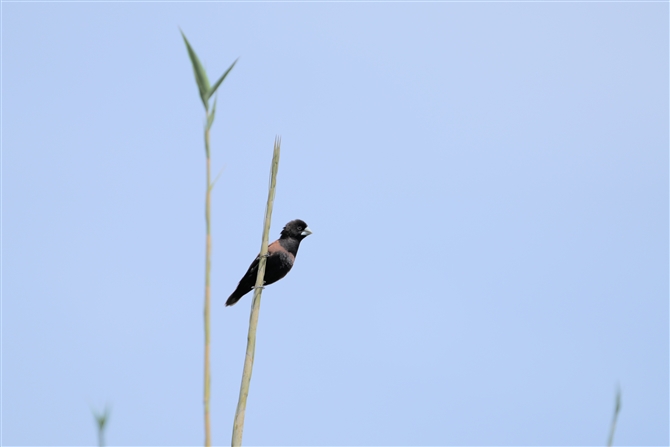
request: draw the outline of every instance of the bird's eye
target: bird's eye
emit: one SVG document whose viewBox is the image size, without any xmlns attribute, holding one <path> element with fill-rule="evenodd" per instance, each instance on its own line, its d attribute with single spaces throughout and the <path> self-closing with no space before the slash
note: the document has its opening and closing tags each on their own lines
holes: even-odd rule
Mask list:
<svg viewBox="0 0 670 447">
<path fill-rule="evenodd" d="M 303 228 L 300 226 L 298 226 L 297 229 L 298 231 L 302 231 Z"/>
</svg>

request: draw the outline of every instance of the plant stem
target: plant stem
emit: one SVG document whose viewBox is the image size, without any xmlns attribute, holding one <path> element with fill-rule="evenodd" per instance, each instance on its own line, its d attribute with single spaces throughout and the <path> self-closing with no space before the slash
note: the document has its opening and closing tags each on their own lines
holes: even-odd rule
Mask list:
<svg viewBox="0 0 670 447">
<path fill-rule="evenodd" d="M 110 410 L 108 406 L 106 405 L 102 413 L 98 413 L 95 411 L 92 412 L 96 421 L 98 438 L 98 447 L 104 447 L 105 444 L 104 439 L 104 435 L 107 423 L 109 419 Z"/>
<path fill-rule="evenodd" d="M 613 441 L 618 415 L 620 411 L 621 407 L 621 392 L 620 388 L 617 388 L 617 392 L 615 402 L 615 406 L 614 413 L 610 429 L 609 438 L 608 436 L 607 446 L 610 447 L 613 445 Z"/>
<path fill-rule="evenodd" d="M 211 250 L 212 246 L 211 237 L 210 207 L 211 203 L 210 196 L 214 185 L 211 180 L 210 159 L 210 129 L 214 121 L 216 108 L 216 97 L 210 107 L 210 100 L 235 65 L 237 60 L 233 62 L 212 87 L 209 82 L 205 69 L 190 44 L 184 33 L 180 29 L 193 70 L 200 97 L 204 106 L 206 113 L 205 128 L 204 133 L 206 156 L 206 199 L 205 208 L 206 230 L 205 292 L 204 315 L 205 337 L 204 370 L 204 395 L 203 399 L 205 427 L 205 447 L 211 447 L 210 414 L 210 384 L 211 380 L 210 367 L 210 290 Z"/>
<path fill-rule="evenodd" d="M 262 290 L 263 286 L 268 248 L 268 242 L 271 219 L 276 186 L 276 179 L 280 155 L 280 149 L 281 139 L 277 137 L 274 144 L 274 149 L 271 169 L 270 184 L 265 217 L 258 271 L 252 304 L 248 336 L 248 341 L 244 364 L 240 393 L 234 421 L 232 440 L 232 447 L 241 446 L 243 433 L 246 405 L 253 366 L 256 338 L 256 332 L 258 321 Z"/>
<path fill-rule="evenodd" d="M 210 212 L 211 194 L 210 151 L 209 147 L 210 139 L 209 126 L 205 126 L 205 133 L 206 163 L 206 177 L 207 182 L 205 211 L 206 225 L 206 259 L 205 282 L 204 324 L 205 330 L 204 376 L 204 411 L 205 433 L 205 447 L 211 447 L 210 414 L 210 279 L 211 257 L 211 231 Z M 209 110 L 207 114 L 209 119 Z"/>
</svg>

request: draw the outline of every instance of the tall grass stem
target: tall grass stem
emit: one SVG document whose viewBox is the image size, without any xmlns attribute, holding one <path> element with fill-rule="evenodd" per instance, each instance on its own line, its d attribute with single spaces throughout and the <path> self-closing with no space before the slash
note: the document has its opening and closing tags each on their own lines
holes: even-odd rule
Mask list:
<svg viewBox="0 0 670 447">
<path fill-rule="evenodd" d="M 210 210 L 211 204 L 211 192 L 212 188 L 211 179 L 211 172 L 210 151 L 209 147 L 210 139 L 210 133 L 209 126 L 205 126 L 205 133 L 206 161 L 206 186 L 205 210 L 206 228 L 206 249 L 205 272 L 204 322 L 205 339 L 204 364 L 204 393 L 203 397 L 205 434 L 205 447 L 211 447 L 210 400 L 210 386 L 211 382 L 210 361 L 210 304 L 211 288 L 210 284 L 211 256 L 212 241 L 211 240 L 211 214 Z M 209 121 L 209 112 L 207 112 L 208 118 Z"/>
<path fill-rule="evenodd" d="M 105 447 L 105 431 L 109 420 L 110 412 L 110 408 L 107 404 L 102 412 L 98 413 L 96 410 L 92 410 L 96 423 L 98 442 L 99 447 Z"/>
<path fill-rule="evenodd" d="M 211 383 L 210 362 L 210 298 L 211 290 L 210 283 L 211 257 L 212 247 L 210 211 L 211 203 L 211 192 L 216 181 L 211 182 L 210 139 L 210 130 L 215 118 L 216 108 L 216 99 L 215 97 L 210 108 L 210 101 L 219 87 L 236 64 L 236 59 L 216 82 L 211 86 L 206 72 L 196 53 L 183 32 L 181 32 L 193 70 L 196 83 L 206 114 L 204 133 L 206 158 L 206 187 L 205 208 L 206 230 L 205 279 L 204 320 L 205 341 L 204 358 L 204 382 L 203 401 L 204 411 L 205 447 L 211 447 L 210 398 Z"/>
<path fill-rule="evenodd" d="M 256 335 L 266 264 L 270 226 L 276 187 L 276 180 L 280 156 L 281 138 L 276 136 L 271 167 L 270 183 L 267 203 L 264 224 L 257 279 L 255 285 L 249 324 L 248 339 L 239 398 L 234 420 L 231 446 L 242 446 L 242 440 L 246 406 L 253 366 L 256 340 Z"/>
</svg>

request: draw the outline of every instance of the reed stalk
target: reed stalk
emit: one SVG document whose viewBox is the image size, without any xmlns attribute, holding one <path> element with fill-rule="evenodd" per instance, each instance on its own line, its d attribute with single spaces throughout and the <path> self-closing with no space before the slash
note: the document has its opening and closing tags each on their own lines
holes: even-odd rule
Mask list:
<svg viewBox="0 0 670 447">
<path fill-rule="evenodd" d="M 205 272 L 204 322 L 204 336 L 205 340 L 204 353 L 204 394 L 203 398 L 204 412 L 205 436 L 205 447 L 211 447 L 210 401 L 211 383 L 210 360 L 210 302 L 211 290 L 210 281 L 211 259 L 211 192 L 212 188 L 211 179 L 211 168 L 209 144 L 210 136 L 209 127 L 205 126 L 205 133 L 206 161 L 206 186 L 205 210 L 206 228 L 206 249 Z M 209 112 L 207 112 L 207 118 L 209 118 Z"/>
<path fill-rule="evenodd" d="M 99 447 L 105 447 L 105 429 L 106 429 L 110 414 L 110 408 L 107 404 L 103 411 L 99 413 L 98 411 L 92 410 L 96 423 L 98 442 Z"/>
<path fill-rule="evenodd" d="M 232 446 L 241 446 L 243 433 L 246 406 L 253 366 L 256 340 L 256 335 L 266 264 L 268 249 L 268 242 L 276 185 L 276 179 L 279 163 L 281 138 L 277 137 L 274 144 L 274 149 L 271 167 L 270 183 L 267 203 L 264 224 L 258 271 L 251 310 L 248 336 L 248 340 L 238 403 L 233 425 Z"/>
<path fill-rule="evenodd" d="M 193 68 L 196 82 L 205 110 L 205 121 L 204 132 L 206 163 L 206 185 L 205 208 L 206 231 L 205 276 L 204 319 L 204 337 L 205 341 L 204 352 L 204 380 L 203 401 L 204 411 L 205 447 L 211 447 L 211 439 L 210 404 L 211 382 L 210 361 L 210 298 L 211 294 L 210 279 L 212 245 L 211 228 L 211 194 L 214 184 L 211 180 L 210 139 L 210 130 L 215 117 L 216 107 L 216 98 L 210 109 L 210 100 L 218 88 L 237 62 L 236 59 L 212 87 L 210 84 L 206 72 L 183 32 L 181 32 Z"/>
</svg>

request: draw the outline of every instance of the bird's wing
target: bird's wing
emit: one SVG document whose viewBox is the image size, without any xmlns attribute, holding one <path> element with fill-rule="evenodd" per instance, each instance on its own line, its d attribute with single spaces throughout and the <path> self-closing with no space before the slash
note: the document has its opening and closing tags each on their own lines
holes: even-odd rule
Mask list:
<svg viewBox="0 0 670 447">
<path fill-rule="evenodd" d="M 257 270 L 259 263 L 260 255 L 256 257 L 249 267 L 247 271 L 247 274 L 249 274 L 253 271 Z"/>
<path fill-rule="evenodd" d="M 273 254 L 279 251 L 286 251 L 281 245 L 278 240 L 277 240 L 268 245 L 268 252 L 269 254 Z"/>
<path fill-rule="evenodd" d="M 278 252 L 285 251 L 283 247 L 280 245 L 278 240 L 271 243 L 268 247 L 268 255 L 272 255 Z M 249 267 L 247 271 L 247 275 L 253 275 L 255 278 L 260 259 L 260 253 L 253 261 Z"/>
</svg>

